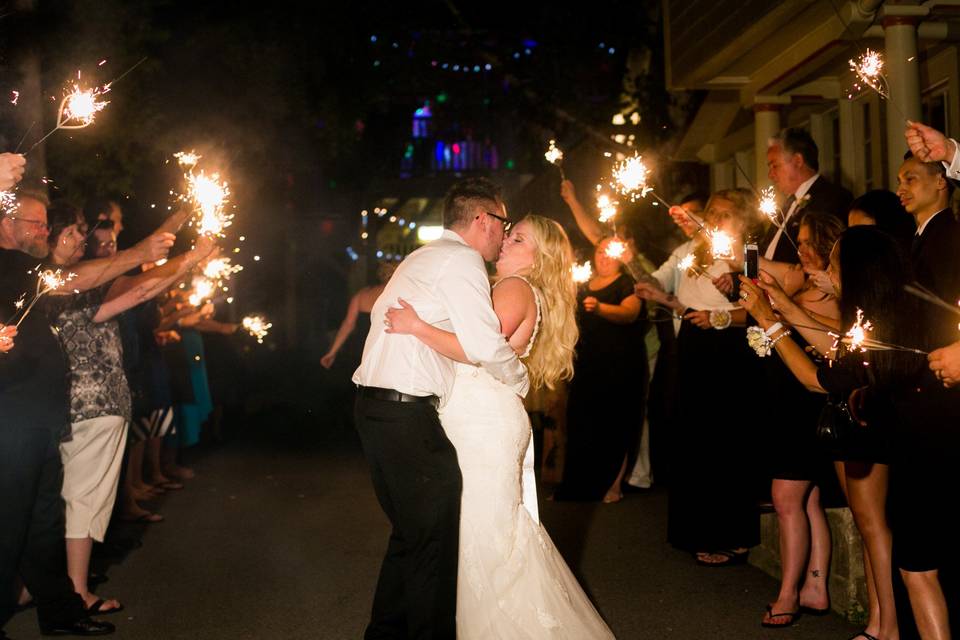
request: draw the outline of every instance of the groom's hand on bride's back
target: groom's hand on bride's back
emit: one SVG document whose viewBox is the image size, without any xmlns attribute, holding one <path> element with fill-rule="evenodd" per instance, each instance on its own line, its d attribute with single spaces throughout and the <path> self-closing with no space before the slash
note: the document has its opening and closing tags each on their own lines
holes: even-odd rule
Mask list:
<svg viewBox="0 0 960 640">
<path fill-rule="evenodd" d="M 398 298 L 397 303 L 400 307 L 391 307 L 386 311 L 384 323 L 386 324 L 385 332 L 392 334 L 411 334 L 415 332 L 418 326 L 421 321 L 414 308 L 402 298 Z"/>
</svg>

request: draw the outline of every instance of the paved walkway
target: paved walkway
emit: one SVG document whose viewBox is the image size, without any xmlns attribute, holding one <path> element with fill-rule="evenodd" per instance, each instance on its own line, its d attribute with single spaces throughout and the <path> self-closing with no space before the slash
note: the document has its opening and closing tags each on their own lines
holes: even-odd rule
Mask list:
<svg viewBox="0 0 960 640">
<path fill-rule="evenodd" d="M 158 507 L 168 520 L 159 524 L 118 530 L 114 538 L 124 540 L 142 538 L 142 547 L 105 562 L 110 581 L 99 588 L 101 596 L 122 598 L 127 610 L 110 618 L 119 626 L 116 638 L 143 640 L 246 639 L 361 639 L 387 534 L 387 521 L 378 509 L 356 439 L 344 429 L 324 427 L 323 420 L 287 413 L 259 421 L 254 431 L 225 445 L 195 454 L 197 477 L 184 491 L 165 497 Z M 802 618 L 792 629 L 766 630 L 758 626 L 766 602 L 774 598 L 777 583 L 753 567 L 702 568 L 664 543 L 666 496 L 661 491 L 630 495 L 618 505 L 542 504 L 543 522 L 619 639 L 845 639 L 857 631 L 837 616 Z M 39 637 L 33 612 L 21 613 L 8 624 L 7 633 L 17 640 Z"/>
</svg>

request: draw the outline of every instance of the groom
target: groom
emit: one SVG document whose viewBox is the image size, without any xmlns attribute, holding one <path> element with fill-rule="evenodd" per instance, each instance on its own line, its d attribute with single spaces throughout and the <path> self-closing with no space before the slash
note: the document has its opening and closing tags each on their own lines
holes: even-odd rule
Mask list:
<svg viewBox="0 0 960 640">
<path fill-rule="evenodd" d="M 364 347 L 362 361 L 352 380 L 359 386 L 355 411 L 356 425 L 369 466 L 377 497 L 393 528 L 374 599 L 371 620 L 365 635 L 366 640 L 385 638 L 455 639 L 455 630 L 461 475 L 454 447 L 443 432 L 437 411 L 441 399 L 449 395 L 454 382 L 454 363 L 411 336 L 385 333 L 385 311 L 401 297 L 412 305 L 424 321 L 456 334 L 467 358 L 524 396 L 529 386 L 526 370 L 500 332 L 500 323 L 492 308 L 489 282 L 484 262 L 497 260 L 508 220 L 499 188 L 487 179 L 466 179 L 454 185 L 444 199 L 442 237 L 410 254 L 399 266 L 371 311 L 371 328 Z"/>
</svg>

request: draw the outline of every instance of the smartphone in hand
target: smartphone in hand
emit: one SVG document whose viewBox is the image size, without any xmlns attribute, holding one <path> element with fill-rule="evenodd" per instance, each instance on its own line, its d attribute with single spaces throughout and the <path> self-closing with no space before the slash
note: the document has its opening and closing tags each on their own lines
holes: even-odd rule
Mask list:
<svg viewBox="0 0 960 640">
<path fill-rule="evenodd" d="M 744 257 L 745 255 L 744 266 L 744 276 L 749 279 L 756 281 L 759 277 L 759 253 L 758 246 L 754 243 L 749 243 L 745 245 Z"/>
</svg>

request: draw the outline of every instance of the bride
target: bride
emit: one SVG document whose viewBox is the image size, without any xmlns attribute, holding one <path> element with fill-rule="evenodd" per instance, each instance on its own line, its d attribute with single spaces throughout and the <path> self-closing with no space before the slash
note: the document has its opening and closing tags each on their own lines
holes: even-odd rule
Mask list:
<svg viewBox="0 0 960 640">
<path fill-rule="evenodd" d="M 387 311 L 387 332 L 411 334 L 439 353 L 458 361 L 455 388 L 440 409 L 441 424 L 456 449 L 463 478 L 461 505 L 457 607 L 457 637 L 461 639 L 590 639 L 614 637 L 573 576 L 538 519 L 532 473 L 522 473 L 522 467 L 532 467 L 531 427 L 520 397 L 481 369 L 467 362 L 456 335 L 421 321 L 412 307 L 400 299 L 400 307 Z M 503 333 L 528 368 L 531 385 L 550 387 L 573 376 L 573 350 L 577 339 L 575 285 L 571 277 L 572 253 L 568 238 L 559 223 L 532 214 L 518 223 L 503 242 L 491 299 Z"/>
</svg>

